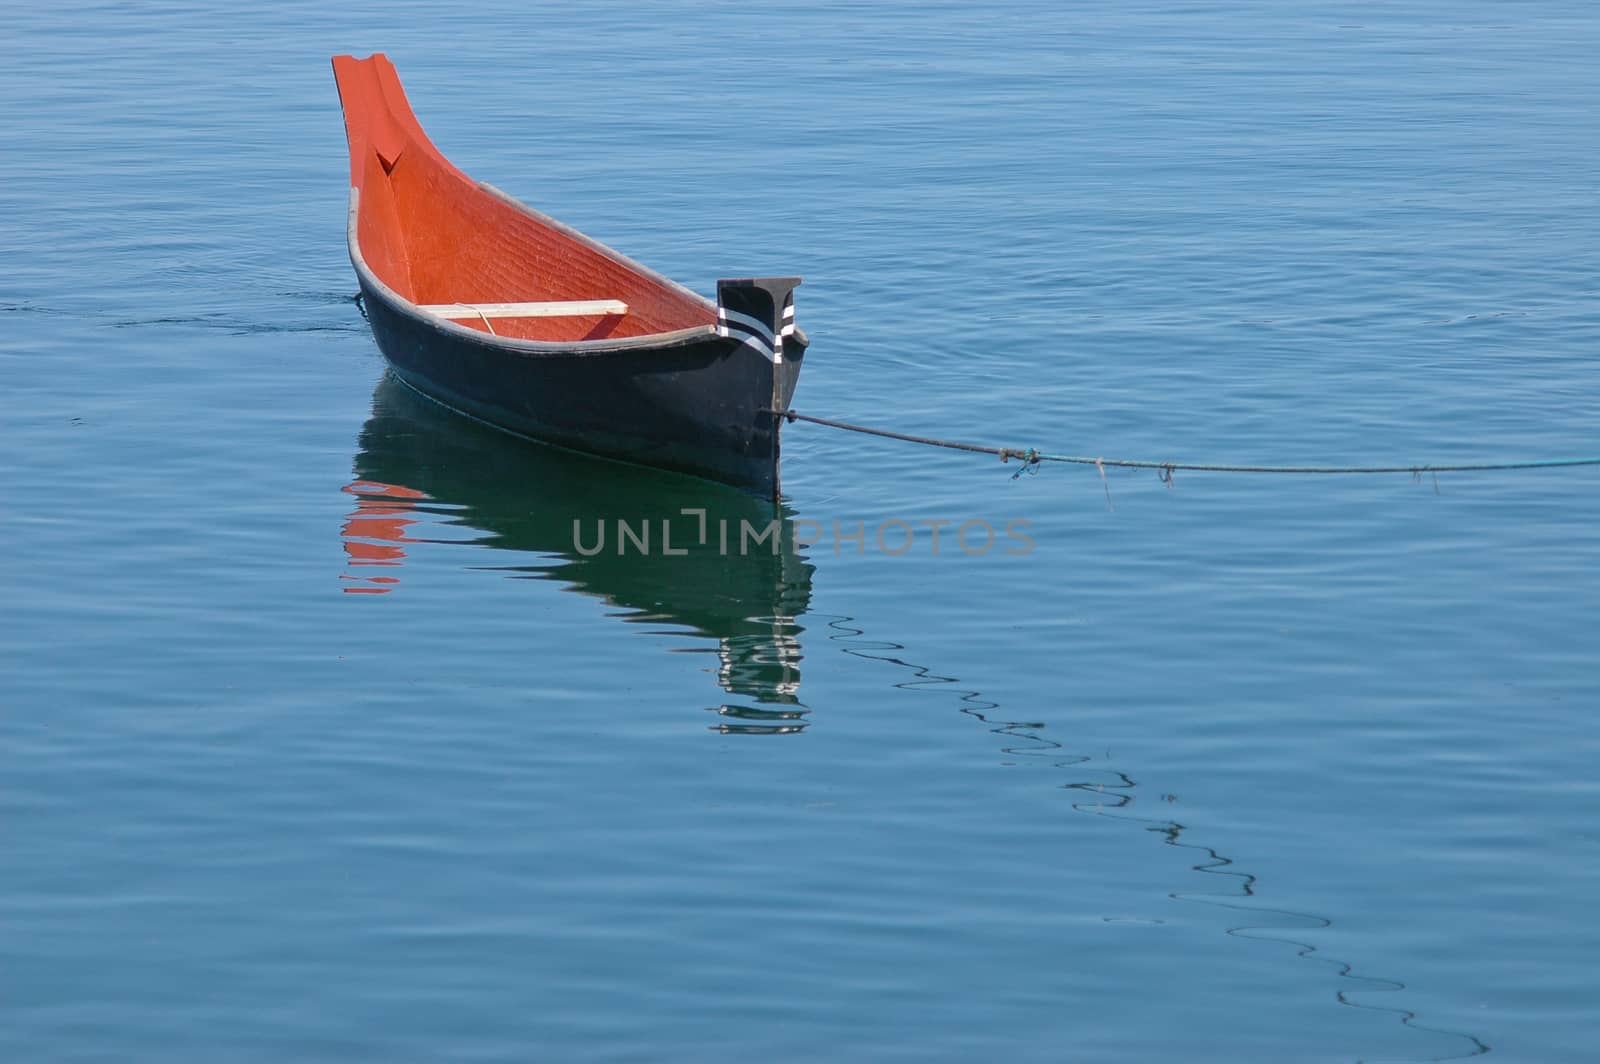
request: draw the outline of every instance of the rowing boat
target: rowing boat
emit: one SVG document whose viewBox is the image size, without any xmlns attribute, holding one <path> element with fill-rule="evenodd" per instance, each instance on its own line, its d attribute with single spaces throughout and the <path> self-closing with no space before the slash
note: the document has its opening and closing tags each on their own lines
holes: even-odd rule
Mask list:
<svg viewBox="0 0 1600 1064">
<path fill-rule="evenodd" d="M 788 409 L 808 340 L 792 316 L 797 277 L 719 279 L 715 303 L 458 170 L 435 148 L 413 115 L 392 62 L 380 53 L 364 59 L 341 55 L 332 59 L 351 153 L 348 246 L 375 341 L 397 378 L 430 399 L 505 431 L 576 450 L 699 476 L 774 499 L 779 497 L 780 411 Z"/>
</svg>

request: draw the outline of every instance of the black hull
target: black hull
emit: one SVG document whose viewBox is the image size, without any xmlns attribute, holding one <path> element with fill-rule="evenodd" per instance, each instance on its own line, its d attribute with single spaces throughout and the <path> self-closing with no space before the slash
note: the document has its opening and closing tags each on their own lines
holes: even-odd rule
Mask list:
<svg viewBox="0 0 1600 1064">
<path fill-rule="evenodd" d="M 555 353 L 432 319 L 361 277 L 364 307 L 380 351 L 403 382 L 446 406 L 508 432 L 592 454 L 709 479 L 770 499 L 779 498 L 780 420 L 770 412 L 788 407 L 805 350 L 803 334 L 786 341 L 781 362 L 773 363 L 753 347 L 708 330 L 696 336 L 664 338 L 661 344 Z"/>
</svg>

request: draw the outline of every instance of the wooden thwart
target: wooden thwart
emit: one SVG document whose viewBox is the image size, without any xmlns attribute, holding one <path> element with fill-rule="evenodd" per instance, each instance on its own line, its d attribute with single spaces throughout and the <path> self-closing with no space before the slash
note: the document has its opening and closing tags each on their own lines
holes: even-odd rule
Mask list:
<svg viewBox="0 0 1600 1064">
<path fill-rule="evenodd" d="M 586 301 L 556 301 L 544 302 L 420 305 L 421 310 L 452 320 L 469 319 L 550 317 L 608 315 L 625 315 L 628 311 L 627 303 L 617 300 L 590 300 Z"/>
</svg>

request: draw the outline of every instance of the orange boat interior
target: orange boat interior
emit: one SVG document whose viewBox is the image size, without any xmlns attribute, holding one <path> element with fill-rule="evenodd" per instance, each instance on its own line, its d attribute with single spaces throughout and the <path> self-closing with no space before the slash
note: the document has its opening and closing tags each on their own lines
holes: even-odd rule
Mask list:
<svg viewBox="0 0 1600 1064">
<path fill-rule="evenodd" d="M 357 239 L 364 262 L 387 286 L 416 305 L 452 308 L 444 315 L 460 325 L 505 337 L 559 342 L 640 336 L 716 324 L 714 308 L 497 197 L 452 165 L 430 142 L 410 109 L 393 64 L 381 53 L 364 59 L 338 55 L 333 61 L 351 152 L 351 185 L 359 191 Z M 626 306 L 595 314 L 593 306 L 517 308 L 516 304 L 587 303 L 612 300 Z"/>
</svg>

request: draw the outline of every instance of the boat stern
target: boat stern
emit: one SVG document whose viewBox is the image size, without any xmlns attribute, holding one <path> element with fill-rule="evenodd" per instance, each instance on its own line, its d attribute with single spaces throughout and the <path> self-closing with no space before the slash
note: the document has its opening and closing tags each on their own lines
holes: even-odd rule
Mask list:
<svg viewBox="0 0 1600 1064">
<path fill-rule="evenodd" d="M 719 279 L 717 290 L 717 330 L 719 335 L 750 347 L 772 365 L 771 410 L 778 411 L 786 409 L 795 387 L 808 340 L 795 324 L 794 291 L 801 283 L 800 277 Z"/>
<path fill-rule="evenodd" d="M 802 278 L 792 277 L 738 278 L 719 280 L 717 288 L 717 335 L 734 342 L 736 356 L 747 347 L 763 360 L 767 368 L 761 375 L 759 401 L 763 404 L 756 417 L 764 425 L 757 433 L 771 444 L 772 497 L 780 497 L 779 475 L 782 411 L 786 410 L 794 392 L 808 340 L 795 323 L 794 292 Z M 741 356 L 760 367 L 747 353 Z"/>
</svg>

